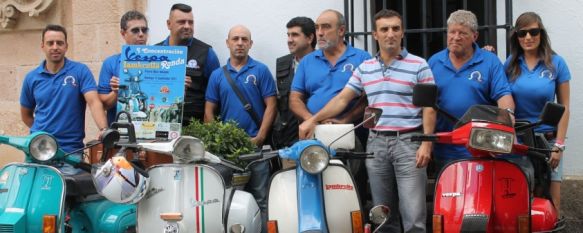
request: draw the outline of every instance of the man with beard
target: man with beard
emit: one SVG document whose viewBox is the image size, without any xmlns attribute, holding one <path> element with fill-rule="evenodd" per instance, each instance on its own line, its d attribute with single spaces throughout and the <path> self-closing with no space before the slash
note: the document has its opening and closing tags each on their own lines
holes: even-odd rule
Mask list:
<svg viewBox="0 0 583 233">
<path fill-rule="evenodd" d="M 59 25 L 47 25 L 42 32 L 42 41 L 41 46 L 46 58 L 39 66 L 27 74 L 23 82 L 20 98 L 22 120 L 30 129 L 30 133 L 42 131 L 52 134 L 63 151 L 70 153 L 77 151 L 84 147 L 83 140 L 85 136 L 85 114 L 86 106 L 89 106 L 92 116 L 100 130 L 99 135 L 108 127 L 102 103 L 98 97 L 96 84 L 93 75 L 86 65 L 70 60 L 65 57 L 68 47 L 66 29 Z M 81 171 L 67 164 L 57 164 L 56 167 L 60 169 L 63 174 L 72 175 Z M 69 155 L 74 156 L 81 160 L 81 154 Z"/>
<path fill-rule="evenodd" d="M 433 55 L 428 62 L 434 74 L 439 95 L 438 104 L 442 109 L 459 119 L 471 106 L 480 104 L 485 105 L 496 105 L 500 108 L 506 109 L 513 114 L 514 102 L 502 64 L 496 55 L 490 52 L 480 49 L 476 43 L 478 35 L 478 25 L 476 16 L 471 11 L 459 10 L 452 13 L 447 20 L 447 48 Z M 435 166 L 438 171 L 450 161 L 470 157 L 471 155 L 464 146 L 447 145 L 436 143 L 434 149 Z M 452 130 L 455 123 L 448 119 L 438 114 L 436 128 L 436 132 L 448 132 Z"/>
<path fill-rule="evenodd" d="M 305 56 L 300 62 L 294 76 L 289 101 L 289 107 L 300 121 L 305 121 L 317 113 L 335 96 L 343 89 L 357 66 L 371 57 L 366 51 L 354 48 L 343 40 L 346 30 L 346 24 L 343 15 L 335 10 L 328 9 L 322 12 L 316 21 L 315 25 L 317 42 L 319 49 Z M 353 123 L 361 120 L 366 98 L 360 98 L 360 102 L 356 99 L 351 102 L 346 109 L 339 114 L 323 121 L 327 123 Z M 366 174 L 362 160 L 347 160 L 347 164 L 355 178 L 361 197 L 365 197 Z M 359 127 L 356 131 L 356 151 L 363 151 L 367 136 L 368 130 Z M 366 198 L 361 198 L 363 203 Z"/>
<path fill-rule="evenodd" d="M 220 66 L 217 56 L 211 46 L 193 37 L 194 31 L 194 23 L 192 9 L 190 6 L 178 3 L 171 7 L 169 18 L 167 21 L 167 26 L 170 31 L 170 35 L 163 41 L 157 44 L 167 46 L 188 46 L 185 83 L 185 95 L 184 104 L 183 126 L 188 125 L 190 121 L 195 119 L 200 121 L 204 121 L 205 95 L 209 78 L 212 72 Z"/>
<path fill-rule="evenodd" d="M 102 65 L 99 77 L 98 89 L 99 97 L 103 103 L 105 109 L 107 109 L 107 115 L 108 125 L 115 121 L 119 86 L 119 75 L 121 59 L 120 52 L 107 58 Z M 137 11 L 133 10 L 125 13 L 120 20 L 120 32 L 127 45 L 145 45 L 147 42 L 149 29 L 145 16 Z"/>
<path fill-rule="evenodd" d="M 205 123 L 215 120 L 214 111 L 220 109 L 221 121 L 233 120 L 250 136 L 252 142 L 261 148 L 271 127 L 276 111 L 276 92 L 275 83 L 271 74 L 266 65 L 251 58 L 248 54 L 253 44 L 250 31 L 242 25 L 237 25 L 230 29 L 226 43 L 231 55 L 224 68 L 215 70 L 211 76 L 206 96 Z M 254 164 L 251 168 L 251 177 L 245 188 L 249 192 L 254 196 L 262 213 L 264 233 L 267 216 L 267 189 L 269 178 L 269 171 L 268 160 Z M 245 99 L 252 109 L 247 110 L 240 98 Z M 236 87 L 240 91 L 241 97 L 236 93 L 232 86 Z M 255 120 L 253 114 L 259 119 Z"/>
<path fill-rule="evenodd" d="M 298 140 L 298 120 L 291 111 L 289 107 L 289 97 L 291 85 L 295 72 L 301 59 L 306 55 L 314 51 L 316 43 L 315 28 L 315 24 L 310 18 L 304 17 L 296 17 L 287 22 L 287 42 L 290 54 L 277 58 L 276 65 L 276 74 L 278 94 L 277 99 L 277 108 L 278 114 L 274 123 L 272 135 L 273 135 L 273 146 L 278 149 L 290 146 Z"/>
</svg>

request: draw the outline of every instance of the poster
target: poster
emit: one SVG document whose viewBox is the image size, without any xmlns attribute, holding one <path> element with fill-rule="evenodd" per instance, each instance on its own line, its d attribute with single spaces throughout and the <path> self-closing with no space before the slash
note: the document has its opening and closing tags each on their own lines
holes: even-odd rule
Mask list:
<svg viewBox="0 0 583 233">
<path fill-rule="evenodd" d="M 130 114 L 138 140 L 170 140 L 179 137 L 181 132 L 185 87 L 184 89 L 187 49 L 183 46 L 158 46 L 126 45 L 122 47 L 120 70 L 119 73 L 120 85 L 117 104 L 117 112 L 125 111 Z"/>
</svg>

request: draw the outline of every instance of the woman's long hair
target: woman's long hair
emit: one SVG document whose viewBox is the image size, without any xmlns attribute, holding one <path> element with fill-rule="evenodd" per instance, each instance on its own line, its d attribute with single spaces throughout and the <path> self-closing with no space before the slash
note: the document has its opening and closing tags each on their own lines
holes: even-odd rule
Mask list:
<svg viewBox="0 0 583 233">
<path fill-rule="evenodd" d="M 551 49 L 550 40 L 546 30 L 539 15 L 533 12 L 525 12 L 518 17 L 515 23 L 515 25 L 510 34 L 510 49 L 511 59 L 507 68 L 506 69 L 506 73 L 510 81 L 514 81 L 521 73 L 521 69 L 519 63 L 519 58 L 524 54 L 524 50 L 522 48 L 519 43 L 519 39 L 517 35 L 517 31 L 533 23 L 537 23 L 541 29 L 540 36 L 540 43 L 538 47 L 538 56 L 543 62 L 546 68 L 553 72 L 555 71 L 554 67 L 552 63 L 552 56 L 555 52 Z"/>
</svg>

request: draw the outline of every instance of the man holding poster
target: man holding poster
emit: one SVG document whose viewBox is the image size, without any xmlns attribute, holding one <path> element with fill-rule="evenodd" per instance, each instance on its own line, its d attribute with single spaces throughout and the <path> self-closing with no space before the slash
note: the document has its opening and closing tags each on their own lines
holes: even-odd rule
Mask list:
<svg viewBox="0 0 583 233">
<path fill-rule="evenodd" d="M 98 91 L 99 97 L 102 102 L 107 112 L 108 125 L 115 121 L 118 94 L 119 90 L 119 77 L 121 58 L 119 53 L 109 57 L 103 62 L 99 76 Z M 142 13 L 134 10 L 125 13 L 120 20 L 120 32 L 127 45 L 145 45 L 147 42 L 149 29 L 146 18 Z"/>
</svg>

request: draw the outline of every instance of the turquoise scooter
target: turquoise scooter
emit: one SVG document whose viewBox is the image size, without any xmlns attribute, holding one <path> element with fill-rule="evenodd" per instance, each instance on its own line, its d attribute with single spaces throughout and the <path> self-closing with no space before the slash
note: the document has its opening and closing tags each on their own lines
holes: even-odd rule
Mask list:
<svg viewBox="0 0 583 233">
<path fill-rule="evenodd" d="M 136 206 L 114 203 L 97 194 L 92 179 L 90 165 L 73 156 L 69 156 L 59 148 L 55 138 L 46 132 L 36 132 L 27 136 L 21 137 L 0 135 L 0 144 L 6 144 L 25 152 L 25 163 L 11 163 L 0 169 L 0 232 L 37 233 L 95 233 L 106 232 L 110 233 L 127 232 L 135 232 L 136 218 Z M 85 171 L 73 176 L 65 176 L 52 165 L 65 162 Z M 103 135 L 102 144 L 112 143 L 119 134 L 107 133 Z"/>
</svg>

